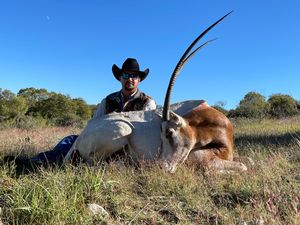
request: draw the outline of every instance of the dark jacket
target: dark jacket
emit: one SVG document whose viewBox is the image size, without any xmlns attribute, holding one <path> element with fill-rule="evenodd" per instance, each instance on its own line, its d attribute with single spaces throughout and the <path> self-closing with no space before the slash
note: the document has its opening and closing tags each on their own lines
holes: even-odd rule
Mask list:
<svg viewBox="0 0 300 225">
<path fill-rule="evenodd" d="M 149 102 L 152 98 L 139 90 L 125 102 L 124 96 L 122 95 L 121 91 L 115 92 L 111 94 L 106 97 L 106 114 L 113 112 L 120 112 L 135 111 L 144 110 L 145 105 Z"/>
</svg>

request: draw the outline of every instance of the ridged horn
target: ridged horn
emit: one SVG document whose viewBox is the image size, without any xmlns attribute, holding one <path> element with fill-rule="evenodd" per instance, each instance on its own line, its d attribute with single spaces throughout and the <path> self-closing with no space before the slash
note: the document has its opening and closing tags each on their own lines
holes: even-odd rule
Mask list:
<svg viewBox="0 0 300 225">
<path fill-rule="evenodd" d="M 192 43 L 186 50 L 178 62 L 171 76 L 167 90 L 164 101 L 163 112 L 163 121 L 168 121 L 170 118 L 170 96 L 176 79 L 181 70 L 188 60 L 197 53 L 200 49 L 213 40 L 208 41 L 196 49 L 190 54 L 189 53 L 191 50 L 200 39 L 215 26 L 220 22 L 226 17 L 234 11 L 231 11 L 214 23 L 200 34 Z"/>
</svg>

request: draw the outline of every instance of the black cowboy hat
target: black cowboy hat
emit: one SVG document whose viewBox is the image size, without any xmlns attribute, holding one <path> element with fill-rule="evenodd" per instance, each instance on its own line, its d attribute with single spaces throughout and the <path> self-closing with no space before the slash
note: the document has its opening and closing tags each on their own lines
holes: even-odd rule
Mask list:
<svg viewBox="0 0 300 225">
<path fill-rule="evenodd" d="M 131 72 L 139 75 L 141 81 L 145 79 L 147 76 L 149 72 L 149 71 L 148 67 L 146 70 L 142 71 L 140 71 L 139 65 L 136 59 L 132 58 L 127 58 L 124 62 L 121 69 L 115 64 L 112 67 L 112 71 L 116 79 L 120 81 L 120 75 L 124 72 Z"/>
</svg>

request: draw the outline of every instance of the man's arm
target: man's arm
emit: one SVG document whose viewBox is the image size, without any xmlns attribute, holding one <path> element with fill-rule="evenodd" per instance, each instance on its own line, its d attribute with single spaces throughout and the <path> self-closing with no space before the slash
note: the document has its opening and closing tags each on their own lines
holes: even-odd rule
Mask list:
<svg viewBox="0 0 300 225">
<path fill-rule="evenodd" d="M 156 109 L 156 103 L 155 102 L 151 97 L 144 106 L 143 110 L 148 111 Z"/>
<path fill-rule="evenodd" d="M 106 113 L 106 98 L 104 98 L 98 105 L 96 111 L 94 113 L 93 118 L 100 117 L 104 116 Z"/>
<path fill-rule="evenodd" d="M 106 113 L 106 98 L 104 98 L 98 105 L 96 111 L 94 113 L 93 118 L 97 117 L 101 117 L 105 115 Z M 155 102 L 151 97 L 146 103 L 143 108 L 144 111 L 148 111 L 156 109 L 156 104 Z"/>
</svg>

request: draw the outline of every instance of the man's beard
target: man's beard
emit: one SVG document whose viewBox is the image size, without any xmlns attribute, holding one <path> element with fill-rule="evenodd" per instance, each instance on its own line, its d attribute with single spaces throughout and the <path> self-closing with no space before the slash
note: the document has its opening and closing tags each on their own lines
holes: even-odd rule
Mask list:
<svg viewBox="0 0 300 225">
<path fill-rule="evenodd" d="M 131 91 L 135 90 L 135 88 L 134 84 L 128 81 L 128 82 L 125 83 L 125 90 L 130 92 Z"/>
</svg>

